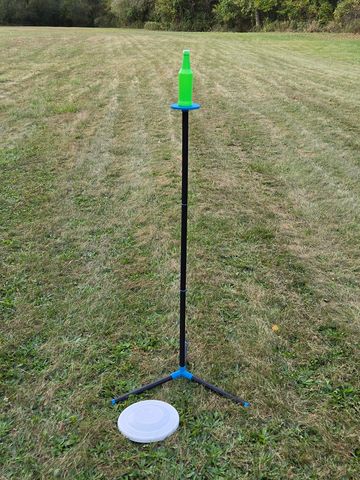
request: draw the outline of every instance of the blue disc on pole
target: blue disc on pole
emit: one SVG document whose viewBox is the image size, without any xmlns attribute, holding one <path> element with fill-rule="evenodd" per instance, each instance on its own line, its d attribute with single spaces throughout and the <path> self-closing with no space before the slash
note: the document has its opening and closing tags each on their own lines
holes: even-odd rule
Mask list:
<svg viewBox="0 0 360 480">
<path fill-rule="evenodd" d="M 192 105 L 188 106 L 181 106 L 176 103 L 175 103 L 171 105 L 171 108 L 175 110 L 180 110 L 184 111 L 195 110 L 200 109 L 200 104 L 194 103 Z"/>
</svg>

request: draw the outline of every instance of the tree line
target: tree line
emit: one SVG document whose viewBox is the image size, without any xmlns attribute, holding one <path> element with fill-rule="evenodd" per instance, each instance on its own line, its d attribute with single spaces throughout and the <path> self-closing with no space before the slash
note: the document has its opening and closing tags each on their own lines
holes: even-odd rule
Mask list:
<svg viewBox="0 0 360 480">
<path fill-rule="evenodd" d="M 68 26 L 100 27 L 133 27 L 160 30 L 177 30 L 200 31 L 218 30 L 251 31 L 293 30 L 304 31 L 345 31 L 360 33 L 360 0 L 0 0 L 0 25 Z"/>
</svg>

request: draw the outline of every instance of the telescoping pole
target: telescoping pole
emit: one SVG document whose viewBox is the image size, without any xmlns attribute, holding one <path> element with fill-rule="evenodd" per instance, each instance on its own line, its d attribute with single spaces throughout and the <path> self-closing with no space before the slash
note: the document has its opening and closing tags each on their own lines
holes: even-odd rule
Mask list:
<svg viewBox="0 0 360 480">
<path fill-rule="evenodd" d="M 189 127 L 188 120 L 189 114 L 188 110 L 183 110 L 182 113 L 182 193 L 181 216 L 181 249 L 180 272 L 180 342 L 179 363 L 180 367 L 185 367 L 186 363 L 186 279 L 187 257 L 187 219 L 188 197 L 188 143 Z"/>
</svg>

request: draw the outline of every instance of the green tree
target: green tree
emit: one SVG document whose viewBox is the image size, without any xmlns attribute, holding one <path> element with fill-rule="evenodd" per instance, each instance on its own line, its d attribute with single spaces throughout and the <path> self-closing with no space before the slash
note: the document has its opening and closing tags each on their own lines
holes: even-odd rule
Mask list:
<svg viewBox="0 0 360 480">
<path fill-rule="evenodd" d="M 356 33 L 360 33 L 360 0 L 342 0 L 337 7 L 334 13 L 335 20 L 342 29 L 348 32 Z"/>
<path fill-rule="evenodd" d="M 27 0 L 0 0 L 0 23 L 6 25 L 11 25 L 26 24 L 27 4 Z"/>
<path fill-rule="evenodd" d="M 158 20 L 165 25 L 173 28 L 187 30 L 209 30 L 213 23 L 213 7 L 216 1 L 212 0 L 155 0 L 155 15 Z"/>
<path fill-rule="evenodd" d="M 279 13 L 283 15 L 291 21 L 300 22 L 308 22 L 312 20 L 316 20 L 323 24 L 327 23 L 332 17 L 333 12 L 337 2 L 329 0 L 282 0 L 282 7 Z"/>
<path fill-rule="evenodd" d="M 275 11 L 279 3 L 279 0 L 220 0 L 214 8 L 214 11 L 219 21 L 224 24 L 230 27 L 233 27 L 240 24 L 254 24 L 259 29 L 263 20 L 265 20 L 270 12 Z"/>
<path fill-rule="evenodd" d="M 61 24 L 61 11 L 60 6 L 58 1 L 54 0 L 28 0 L 26 8 L 26 19 L 28 24 L 35 25 L 48 25 L 55 26 Z"/>
<path fill-rule="evenodd" d="M 127 26 L 136 25 L 140 26 L 142 24 L 150 18 L 154 9 L 154 0 L 112 0 L 110 4 L 111 12 L 115 15 L 118 20 L 119 25 Z"/>
<path fill-rule="evenodd" d="M 93 26 L 98 18 L 109 18 L 109 0 L 0 0 L 0 24 L 35 25 L 49 25 L 88 26 Z"/>
<path fill-rule="evenodd" d="M 62 3 L 61 13 L 64 20 L 64 24 L 67 26 L 87 26 L 91 25 L 91 20 L 90 7 L 89 3 L 85 0 L 63 0 Z"/>
<path fill-rule="evenodd" d="M 360 0 L 342 0 L 338 5 L 334 13 L 334 19 L 344 26 L 347 23 L 359 20 L 360 22 Z"/>
<path fill-rule="evenodd" d="M 112 25 L 141 27 L 150 20 L 161 24 L 166 28 L 181 30 L 210 30 L 216 22 L 230 29 L 241 30 L 260 29 L 266 24 L 278 20 L 287 22 L 294 28 L 306 28 L 307 24 L 316 21 L 320 28 L 334 18 L 343 30 L 348 30 L 351 23 L 355 30 L 360 29 L 360 0 L 194 0 L 0 0 L 0 24 L 33 25 L 100 26 Z"/>
</svg>

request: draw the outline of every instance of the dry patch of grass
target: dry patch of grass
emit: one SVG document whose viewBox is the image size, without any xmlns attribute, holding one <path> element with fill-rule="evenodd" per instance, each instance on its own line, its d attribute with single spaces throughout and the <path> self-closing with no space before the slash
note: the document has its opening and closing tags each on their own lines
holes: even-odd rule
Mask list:
<svg viewBox="0 0 360 480">
<path fill-rule="evenodd" d="M 359 475 L 359 383 L 357 374 L 359 327 L 359 108 L 360 104 L 358 38 L 331 35 L 223 34 L 195 34 L 89 29 L 4 28 L 0 30 L 2 65 L 1 206 L 1 374 L 2 402 L 0 455 L 4 479 L 79 479 L 132 478 L 255 479 L 356 479 Z M 195 95 L 204 108 L 191 115 L 191 166 L 189 248 L 189 363 L 194 372 L 252 401 L 252 408 L 246 411 L 193 385 L 178 381 L 150 394 L 171 403 L 180 411 L 181 426 L 176 434 L 160 445 L 139 446 L 128 442 L 117 433 L 115 421 L 120 409 L 109 406 L 111 397 L 174 370 L 177 362 L 177 337 L 180 171 L 180 117 L 167 108 L 176 96 L 176 73 L 182 48 L 191 47 L 196 78 Z"/>
</svg>

